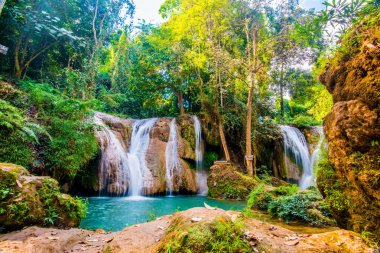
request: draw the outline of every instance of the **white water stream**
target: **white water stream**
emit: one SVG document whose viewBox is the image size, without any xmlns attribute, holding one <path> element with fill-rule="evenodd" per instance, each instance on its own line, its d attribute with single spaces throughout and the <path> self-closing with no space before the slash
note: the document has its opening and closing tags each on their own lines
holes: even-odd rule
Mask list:
<svg viewBox="0 0 380 253">
<path fill-rule="evenodd" d="M 145 155 L 149 144 L 150 139 L 149 134 L 150 130 L 155 123 L 157 119 L 138 120 L 133 125 L 133 130 L 128 154 L 125 145 L 125 143 L 116 136 L 109 127 L 105 125 L 101 119 L 95 116 L 94 121 L 100 128 L 97 133 L 100 138 L 101 144 L 101 158 L 98 172 L 99 184 L 99 193 L 103 195 L 111 193 L 120 196 L 124 196 L 128 191 L 128 195 L 133 196 L 137 196 L 141 195 L 145 177 L 150 173 L 146 165 Z"/>
<path fill-rule="evenodd" d="M 150 172 L 146 164 L 146 152 L 148 148 L 150 140 L 150 131 L 157 119 L 153 118 L 153 119 L 140 120 L 135 122 L 133 126 L 133 130 L 128 155 L 127 153 L 129 172 L 130 172 L 128 192 L 128 195 L 133 196 L 138 196 L 142 194 L 142 190 L 144 183 L 144 179 Z"/>
<path fill-rule="evenodd" d="M 314 179 L 314 165 L 318 159 L 321 148 L 323 141 L 323 132 L 322 127 L 317 127 L 320 137 L 316 149 L 310 157 L 307 140 L 300 130 L 294 127 L 288 126 L 280 126 L 284 139 L 285 164 L 288 174 L 294 176 L 299 176 L 299 173 L 302 173 L 299 182 L 299 187 L 304 189 L 315 184 Z M 298 167 L 298 171 L 294 171 L 295 167 L 291 165 L 292 161 Z"/>
<path fill-rule="evenodd" d="M 207 178 L 208 174 L 203 165 L 203 155 L 204 147 L 202 137 L 202 131 L 201 124 L 197 116 L 193 116 L 195 135 L 196 147 L 195 151 L 196 157 L 196 167 L 197 171 L 196 175 L 197 177 L 197 181 L 198 193 L 202 195 L 206 195 L 208 190 L 207 183 Z"/>
<path fill-rule="evenodd" d="M 169 137 L 168 141 L 166 145 L 165 155 L 166 161 L 166 177 L 167 189 L 169 193 L 169 195 L 173 195 L 174 184 L 175 184 L 174 180 L 177 179 L 178 181 L 178 185 L 180 185 L 181 173 L 182 166 L 181 165 L 178 154 L 178 142 L 177 127 L 176 120 L 174 119 L 173 118 L 170 124 L 170 130 Z"/>
</svg>

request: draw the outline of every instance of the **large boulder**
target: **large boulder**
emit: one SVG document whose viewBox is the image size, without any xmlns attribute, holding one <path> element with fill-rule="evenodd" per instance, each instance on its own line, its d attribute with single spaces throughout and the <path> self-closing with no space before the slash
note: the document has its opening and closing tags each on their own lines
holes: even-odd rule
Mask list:
<svg viewBox="0 0 380 253">
<path fill-rule="evenodd" d="M 372 17 L 364 20 L 351 31 L 342 42 L 342 47 L 328 64 L 320 77 L 321 81 L 333 96 L 334 104 L 331 113 L 324 119 L 324 130 L 329 148 L 328 152 L 329 164 L 325 163 L 318 179 L 318 186 L 330 204 L 330 208 L 338 222 L 341 226 L 359 232 L 370 233 L 380 241 L 380 143 L 380 95 L 380 45 L 378 39 L 380 35 L 378 28 L 380 24 L 378 17 Z"/>
<path fill-rule="evenodd" d="M 66 194 L 60 193 L 57 181 L 49 177 L 31 175 L 26 169 L 21 166 L 12 164 L 0 163 L 0 225 L 8 229 L 17 229 L 25 226 L 32 225 L 48 226 L 71 227 L 79 226 L 80 221 L 85 213 L 84 205 L 81 200 L 76 199 Z"/>
<path fill-rule="evenodd" d="M 239 172 L 236 167 L 229 163 L 217 163 L 210 168 L 211 172 L 208 178 L 207 185 L 208 183 L 208 191 L 207 196 L 211 198 L 222 199 L 230 199 L 245 200 L 248 196 L 253 188 L 259 183 L 254 179 Z"/>
</svg>

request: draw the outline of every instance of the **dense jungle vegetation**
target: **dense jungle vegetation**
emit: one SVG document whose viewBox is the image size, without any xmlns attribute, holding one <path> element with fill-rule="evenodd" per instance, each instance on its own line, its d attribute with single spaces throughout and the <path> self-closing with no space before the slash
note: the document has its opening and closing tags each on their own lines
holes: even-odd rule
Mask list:
<svg viewBox="0 0 380 253">
<path fill-rule="evenodd" d="M 6 54 L 0 54 L 0 137 L 0 161 L 21 164 L 37 174 L 50 175 L 63 182 L 72 180 L 96 154 L 97 148 L 91 117 L 94 110 L 127 117 L 140 118 L 178 115 L 187 113 L 200 115 L 206 123 L 216 126 L 219 130 L 225 158 L 229 160 L 229 145 L 235 145 L 248 156 L 257 154 L 257 136 L 275 124 L 293 124 L 299 126 L 320 125 L 324 116 L 331 110 L 332 97 L 316 78 L 327 63 L 329 56 L 340 50 L 350 50 L 339 46 L 339 39 L 345 36 L 352 25 L 370 16 L 378 21 L 379 1 L 358 0 L 354 1 L 326 1 L 326 10 L 320 11 L 302 9 L 297 0 L 289 0 L 280 2 L 265 0 L 254 1 L 246 0 L 166 0 L 159 11 L 166 21 L 158 26 L 142 21 L 137 24 L 133 23 L 134 3 L 128 0 L 97 0 L 43 1 L 7 0 L 0 15 L 0 43 L 10 48 Z M 255 162 L 247 159 L 248 174 L 254 174 Z"/>
</svg>

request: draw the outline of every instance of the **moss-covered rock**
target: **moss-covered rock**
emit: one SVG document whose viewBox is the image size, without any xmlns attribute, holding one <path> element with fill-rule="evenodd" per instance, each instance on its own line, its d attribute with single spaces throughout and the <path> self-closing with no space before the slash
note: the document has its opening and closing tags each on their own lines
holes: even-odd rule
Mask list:
<svg viewBox="0 0 380 253">
<path fill-rule="evenodd" d="M 218 164 L 214 165 L 210 168 L 211 172 L 208 178 L 208 182 L 207 182 L 209 190 L 207 196 L 211 198 L 226 199 L 237 199 L 242 200 L 246 199 L 253 188 L 258 184 L 256 180 L 241 173 L 231 164 L 227 163 L 228 164 Z"/>
<path fill-rule="evenodd" d="M 65 194 L 60 193 L 57 181 L 49 177 L 35 176 L 31 175 L 24 167 L 16 165 L 0 163 L 0 226 L 8 230 L 17 229 L 29 225 L 69 227 L 78 226 L 82 217 L 84 217 L 87 205 L 80 200 Z"/>
</svg>

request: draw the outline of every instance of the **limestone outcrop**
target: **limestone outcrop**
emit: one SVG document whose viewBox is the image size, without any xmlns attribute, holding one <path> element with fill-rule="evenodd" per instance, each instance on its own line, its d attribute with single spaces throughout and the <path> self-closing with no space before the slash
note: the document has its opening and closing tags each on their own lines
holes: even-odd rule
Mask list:
<svg viewBox="0 0 380 253">
<path fill-rule="evenodd" d="M 27 170 L 21 166 L 12 164 L 0 163 L 0 227 L 11 230 L 20 228 L 31 225 L 47 226 L 70 227 L 79 226 L 80 220 L 85 213 L 85 209 L 82 202 L 66 194 L 60 193 L 57 181 L 49 177 L 43 176 L 33 176 Z"/>
<path fill-rule="evenodd" d="M 369 17 L 358 24 L 342 42 L 342 47 L 328 64 L 320 77 L 321 81 L 333 96 L 334 104 L 331 113 L 324 119 L 324 130 L 328 144 L 328 158 L 331 164 L 325 164 L 318 179 L 318 187 L 330 203 L 330 208 L 339 224 L 343 227 L 359 232 L 371 234 L 380 241 L 380 122 L 380 45 L 378 39 L 380 34 L 378 29 L 380 22 L 378 17 Z"/>
</svg>

